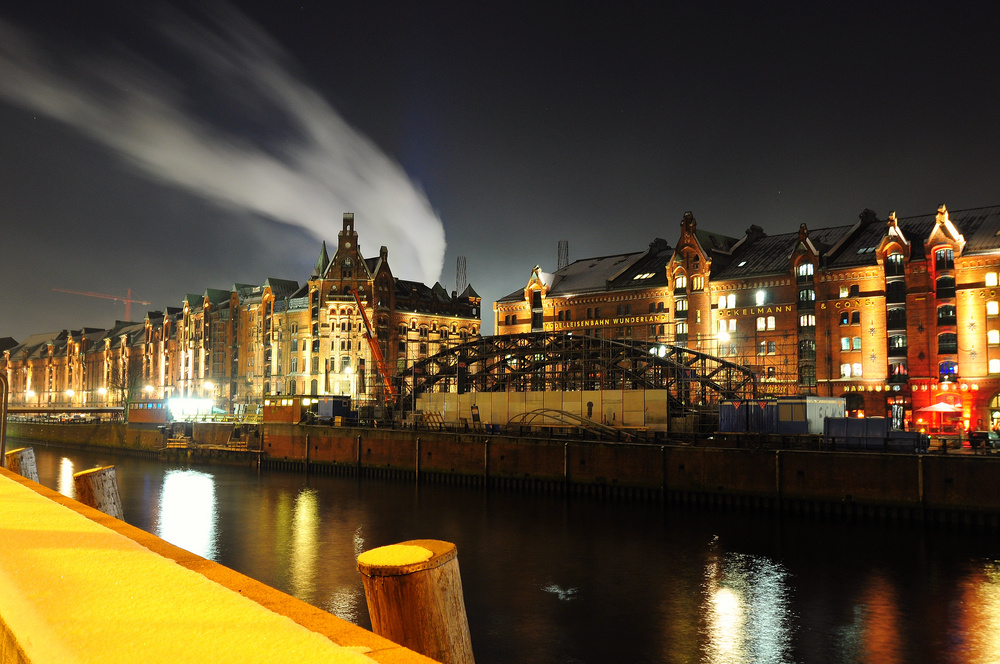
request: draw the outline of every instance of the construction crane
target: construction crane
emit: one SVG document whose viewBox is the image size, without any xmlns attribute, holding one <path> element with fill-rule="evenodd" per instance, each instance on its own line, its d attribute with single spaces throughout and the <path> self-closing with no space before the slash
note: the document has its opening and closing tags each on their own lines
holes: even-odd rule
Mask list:
<svg viewBox="0 0 1000 664">
<path fill-rule="evenodd" d="M 378 371 L 381 376 L 386 389 L 389 394 L 392 401 L 396 399 L 396 391 L 390 377 L 388 367 L 385 361 L 381 348 L 378 343 L 358 291 L 355 290 L 353 294 L 358 306 L 365 328 L 365 337 L 367 341 Z"/>
<path fill-rule="evenodd" d="M 113 300 L 117 302 L 124 302 L 125 306 L 125 322 L 131 322 L 131 303 L 147 305 L 151 302 L 132 298 L 131 289 L 128 289 L 125 297 L 100 293 L 88 292 L 58 288 L 53 288 L 54 291 Z"/>
</svg>

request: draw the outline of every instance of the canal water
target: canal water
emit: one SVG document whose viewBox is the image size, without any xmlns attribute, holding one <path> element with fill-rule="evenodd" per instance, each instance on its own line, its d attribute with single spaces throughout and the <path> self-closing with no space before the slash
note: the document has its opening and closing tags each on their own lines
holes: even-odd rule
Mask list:
<svg viewBox="0 0 1000 664">
<path fill-rule="evenodd" d="M 864 524 L 604 501 L 592 498 L 530 495 L 406 482 L 268 472 L 214 465 L 179 466 L 112 454 L 34 445 L 41 483 L 72 497 L 72 473 L 99 465 L 115 465 L 127 521 L 170 542 L 250 576 L 366 628 L 371 628 L 355 558 L 363 550 L 411 539 L 432 538 L 456 542 L 477 664 L 508 662 L 569 663 L 645 662 L 692 663 L 960 663 L 1000 661 L 1000 540 L 994 535 L 889 524 Z"/>
</svg>

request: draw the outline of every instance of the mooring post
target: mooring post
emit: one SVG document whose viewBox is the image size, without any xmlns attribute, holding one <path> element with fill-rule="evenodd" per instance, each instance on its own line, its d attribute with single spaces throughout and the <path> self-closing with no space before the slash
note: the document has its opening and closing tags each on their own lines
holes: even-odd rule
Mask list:
<svg viewBox="0 0 1000 664">
<path fill-rule="evenodd" d="M 10 471 L 20 475 L 25 478 L 38 483 L 37 467 L 33 448 L 19 448 L 5 453 L 5 458 L 6 466 Z"/>
<path fill-rule="evenodd" d="M 461 582 L 456 546 L 452 543 L 436 540 L 413 540 L 398 544 L 381 547 L 362 553 L 358 559 L 358 570 L 361 574 L 373 630 L 377 634 L 445 664 L 474 664 L 474 660 Z"/>
<path fill-rule="evenodd" d="M 105 466 L 79 472 L 73 476 L 78 501 L 89 506 L 97 509 L 117 519 L 124 520 L 123 512 L 117 479 L 114 466 Z"/>
</svg>

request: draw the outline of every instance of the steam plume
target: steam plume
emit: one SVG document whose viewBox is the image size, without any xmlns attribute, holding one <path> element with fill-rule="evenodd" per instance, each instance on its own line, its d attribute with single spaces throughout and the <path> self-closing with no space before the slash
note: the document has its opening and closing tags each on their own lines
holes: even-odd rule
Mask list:
<svg viewBox="0 0 1000 664">
<path fill-rule="evenodd" d="M 320 238 L 331 238 L 338 229 L 342 211 L 355 211 L 362 237 L 389 247 L 395 274 L 432 282 L 440 277 L 445 247 L 443 226 L 422 191 L 411 182 L 403 169 L 348 123 L 311 87 L 295 74 L 287 53 L 248 19 L 228 7 L 217 7 L 198 20 L 162 9 L 143 26 L 156 49 L 137 49 L 118 43 L 113 51 L 81 57 L 65 53 L 63 47 L 0 19 L 0 98 L 69 125 L 142 169 L 150 177 L 196 194 L 219 205 L 246 211 L 303 228 Z"/>
</svg>

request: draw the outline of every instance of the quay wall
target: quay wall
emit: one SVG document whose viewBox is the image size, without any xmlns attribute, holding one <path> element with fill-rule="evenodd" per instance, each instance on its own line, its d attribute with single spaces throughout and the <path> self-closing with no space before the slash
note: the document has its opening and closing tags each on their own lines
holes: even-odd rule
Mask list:
<svg viewBox="0 0 1000 664">
<path fill-rule="evenodd" d="M 569 489 L 577 492 L 607 494 L 632 492 L 658 499 L 730 504 L 735 498 L 755 500 L 767 505 L 795 502 L 848 506 L 864 505 L 922 511 L 928 509 L 1000 516 L 1000 484 L 992 480 L 1000 471 L 1000 455 L 865 453 L 772 449 L 742 449 L 685 445 L 583 442 L 446 432 L 276 424 L 266 425 L 261 444 L 265 466 L 405 477 L 461 483 Z M 65 425 L 9 422 L 8 436 L 22 439 L 150 450 L 160 449 L 166 444 L 159 431 L 130 429 L 120 425 Z M 194 428 L 195 441 L 204 445 L 217 444 L 227 436 L 231 425 L 204 425 Z"/>
</svg>

